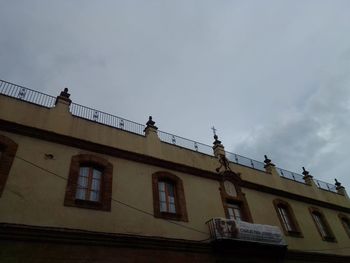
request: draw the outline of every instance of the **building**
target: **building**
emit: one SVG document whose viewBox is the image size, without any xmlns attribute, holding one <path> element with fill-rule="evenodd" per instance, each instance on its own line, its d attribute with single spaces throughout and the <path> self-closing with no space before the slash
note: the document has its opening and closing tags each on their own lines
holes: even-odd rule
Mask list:
<svg viewBox="0 0 350 263">
<path fill-rule="evenodd" d="M 54 97 L 0 80 L 0 262 L 255 262 L 350 262 L 350 201 L 344 188 L 338 181 L 334 186 L 317 180 L 304 169 L 302 175 L 278 168 L 265 156 L 264 163 L 225 151 L 220 139 L 215 135 L 213 147 L 160 131 L 150 116 L 145 126 L 73 103 L 66 88 L 59 96 Z"/>
</svg>

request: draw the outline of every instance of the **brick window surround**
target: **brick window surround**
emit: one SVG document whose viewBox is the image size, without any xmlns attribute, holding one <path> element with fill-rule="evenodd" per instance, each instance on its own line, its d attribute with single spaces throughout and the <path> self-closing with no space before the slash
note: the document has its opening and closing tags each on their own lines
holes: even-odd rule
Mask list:
<svg viewBox="0 0 350 263">
<path fill-rule="evenodd" d="M 273 202 L 276 212 L 283 230 L 285 235 L 289 236 L 298 237 L 303 237 L 303 235 L 300 228 L 295 216 L 294 212 L 289 203 L 283 200 L 279 199 L 274 199 Z"/>
<path fill-rule="evenodd" d="M 230 213 L 229 211 L 230 205 L 234 205 L 238 206 L 241 213 L 241 220 L 248 222 L 253 222 L 252 218 L 247 201 L 245 195 L 242 191 L 241 186 L 242 182 L 239 174 L 237 174 L 231 171 L 225 171 L 221 176 L 222 178 L 220 182 L 220 188 L 219 188 L 223 206 L 226 217 L 226 218 L 230 218 Z M 235 196 L 230 195 L 227 191 L 225 187 L 225 181 L 229 181 L 230 182 L 234 185 L 235 189 Z"/>
<path fill-rule="evenodd" d="M 18 145 L 13 141 L 9 138 L 3 135 L 0 135 L 0 187 L 0 198 L 3 192 L 12 164 L 15 157 Z"/>
<path fill-rule="evenodd" d="M 310 214 L 321 237 L 324 241 L 332 242 L 336 242 L 335 236 L 334 235 L 323 213 L 319 208 L 313 207 L 309 207 Z"/>
<path fill-rule="evenodd" d="M 104 159 L 100 157 L 94 155 L 88 154 L 80 154 L 72 157 L 71 162 L 64 203 L 65 206 L 69 206 L 76 207 L 106 211 L 111 211 L 112 187 L 113 167 L 111 163 Z M 80 200 L 76 198 L 77 187 L 80 169 L 81 166 L 89 166 L 98 168 L 102 173 L 100 191 L 100 196 L 99 201 Z"/>
<path fill-rule="evenodd" d="M 347 233 L 347 234 L 350 239 L 350 219 L 347 215 L 343 214 L 338 214 L 338 216 L 344 228 L 346 233 Z"/>
<path fill-rule="evenodd" d="M 153 199 L 154 215 L 155 217 L 173 220 L 188 222 L 188 218 L 187 214 L 185 196 L 184 191 L 183 184 L 181 179 L 175 175 L 168 172 L 155 172 L 152 176 Z M 158 182 L 166 182 L 170 183 L 174 185 L 176 213 L 162 212 L 161 213 L 160 208 L 159 191 Z"/>
</svg>

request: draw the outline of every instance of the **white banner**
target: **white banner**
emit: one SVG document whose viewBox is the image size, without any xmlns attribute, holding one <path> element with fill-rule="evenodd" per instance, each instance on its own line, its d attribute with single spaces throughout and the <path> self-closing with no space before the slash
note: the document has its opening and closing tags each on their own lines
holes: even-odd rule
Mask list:
<svg viewBox="0 0 350 263">
<path fill-rule="evenodd" d="M 215 237 L 218 239 L 224 239 L 228 238 L 231 239 L 236 239 L 266 243 L 276 244 L 281 245 L 286 245 L 282 234 L 280 230 L 277 226 L 254 224 L 246 222 L 222 218 L 212 218 L 213 227 L 215 231 Z"/>
</svg>

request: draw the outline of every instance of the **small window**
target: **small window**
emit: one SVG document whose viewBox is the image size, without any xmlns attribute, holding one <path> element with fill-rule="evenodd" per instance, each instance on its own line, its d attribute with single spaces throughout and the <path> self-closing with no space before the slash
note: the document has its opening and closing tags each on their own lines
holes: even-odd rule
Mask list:
<svg viewBox="0 0 350 263">
<path fill-rule="evenodd" d="M 160 181 L 159 183 L 158 181 L 159 196 L 160 208 L 160 212 L 176 213 L 175 194 L 175 187 L 173 183 L 169 182 Z"/>
<path fill-rule="evenodd" d="M 288 231 L 293 231 L 294 227 L 292 223 L 291 217 L 287 208 L 287 207 L 280 205 L 278 207 L 278 211 L 280 216 L 282 220 L 283 225 L 286 229 Z"/>
<path fill-rule="evenodd" d="M 315 224 L 318 230 L 318 231 L 321 236 L 323 240 L 328 241 L 335 242 L 335 238 L 324 215 L 323 214 L 318 208 L 310 208 L 310 211 Z"/>
<path fill-rule="evenodd" d="M 292 209 L 288 202 L 278 199 L 277 199 L 273 202 L 279 219 L 285 234 L 286 235 L 298 237 L 302 237 L 302 234 Z"/>
<path fill-rule="evenodd" d="M 348 216 L 347 218 L 347 216 L 343 214 L 339 214 L 339 219 L 340 219 L 343 226 L 345 230 L 345 231 L 349 237 L 350 239 L 350 220 Z"/>
<path fill-rule="evenodd" d="M 112 189 L 112 181 L 113 167 L 109 162 L 102 158 L 93 155 L 85 154 L 74 156 L 72 158 L 66 192 L 65 200 L 64 204 L 67 206 L 72 206 L 76 207 L 110 211 L 111 207 Z"/>
<path fill-rule="evenodd" d="M 0 198 L 5 187 L 6 182 L 14 159 L 15 157 L 18 145 L 8 137 L 1 135 L 0 136 Z"/>
<path fill-rule="evenodd" d="M 76 194 L 76 199 L 98 202 L 100 201 L 101 186 L 102 172 L 101 170 L 95 167 L 89 166 L 81 166 L 79 172 L 78 182 Z"/>
<path fill-rule="evenodd" d="M 154 215 L 155 217 L 181 221 L 188 221 L 186 208 L 185 198 L 182 181 L 180 178 L 170 173 L 164 172 L 157 172 L 152 175 L 153 194 L 154 208 Z"/>
<path fill-rule="evenodd" d="M 243 221 L 243 216 L 242 212 L 241 207 L 239 204 L 227 203 L 227 212 L 229 219 L 234 219 L 238 221 Z"/>
</svg>

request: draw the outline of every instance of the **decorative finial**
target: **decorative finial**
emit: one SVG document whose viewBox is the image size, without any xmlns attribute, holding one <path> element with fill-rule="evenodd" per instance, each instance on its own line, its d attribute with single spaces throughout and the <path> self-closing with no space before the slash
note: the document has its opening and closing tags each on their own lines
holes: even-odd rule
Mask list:
<svg viewBox="0 0 350 263">
<path fill-rule="evenodd" d="M 302 167 L 303 171 L 302 173 L 304 176 L 308 176 L 309 175 L 309 171 L 306 170 L 305 167 Z"/>
<path fill-rule="evenodd" d="M 216 135 L 217 137 L 216 133 L 217 129 L 213 126 L 211 128 L 213 131 L 214 139 L 215 137 Z"/>
<path fill-rule="evenodd" d="M 152 120 L 152 116 L 149 116 L 149 119 L 146 124 L 148 126 L 154 126 L 155 122 Z"/>
<path fill-rule="evenodd" d="M 271 163 L 271 159 L 268 158 L 267 155 L 264 155 L 265 160 L 264 161 L 265 164 L 270 164 Z"/>
<path fill-rule="evenodd" d="M 335 185 L 338 187 L 342 186 L 341 185 L 341 184 L 335 177 L 334 181 L 335 179 Z"/>
<path fill-rule="evenodd" d="M 149 116 L 149 118 L 146 124 L 146 126 L 145 130 L 148 128 L 152 128 L 156 130 L 159 129 L 155 126 L 155 122 L 152 120 L 152 116 Z"/>
<path fill-rule="evenodd" d="M 63 91 L 61 91 L 60 96 L 68 99 L 70 96 L 69 92 L 68 94 L 68 89 L 66 86 L 66 89 L 65 87 Z"/>
<path fill-rule="evenodd" d="M 214 145 L 218 145 L 222 143 L 220 142 L 222 141 L 218 140 L 218 135 L 216 133 L 217 129 L 213 126 L 213 127 L 210 128 L 213 130 L 214 137 L 213 135 L 214 139 L 213 145 L 214 143 Z"/>
<path fill-rule="evenodd" d="M 264 155 L 265 161 L 264 159 L 265 166 L 264 164 L 264 168 L 266 168 L 266 169 L 272 166 L 274 166 L 276 165 L 272 163 L 271 159 L 268 158 L 267 155 Z M 269 172 L 267 169 L 268 173 L 271 173 L 270 169 Z"/>
</svg>

